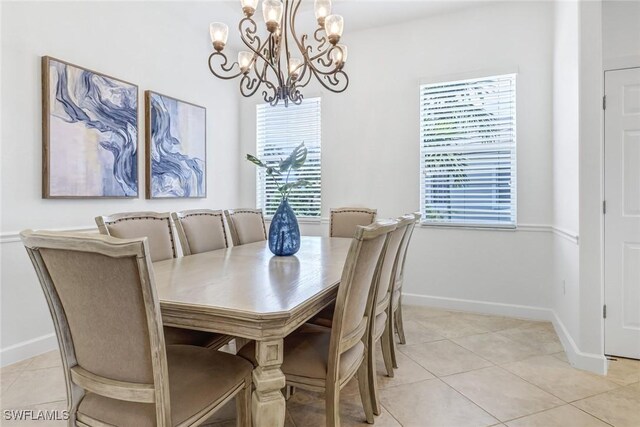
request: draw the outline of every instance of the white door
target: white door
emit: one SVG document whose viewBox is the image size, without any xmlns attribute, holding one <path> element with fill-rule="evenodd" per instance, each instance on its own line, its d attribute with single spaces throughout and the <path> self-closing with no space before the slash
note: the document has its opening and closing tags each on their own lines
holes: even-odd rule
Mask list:
<svg viewBox="0 0 640 427">
<path fill-rule="evenodd" d="M 640 67 L 622 70 L 605 72 L 605 90 L 606 98 L 605 121 L 605 197 L 606 203 L 605 226 L 605 299 L 606 307 L 605 330 L 605 354 L 640 359 Z"/>
</svg>

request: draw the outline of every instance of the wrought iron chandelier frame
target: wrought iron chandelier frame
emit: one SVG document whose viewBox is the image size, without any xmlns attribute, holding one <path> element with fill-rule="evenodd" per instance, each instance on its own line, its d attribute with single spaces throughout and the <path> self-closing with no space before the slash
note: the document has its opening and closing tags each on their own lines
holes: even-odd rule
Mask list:
<svg viewBox="0 0 640 427">
<path fill-rule="evenodd" d="M 258 34 L 258 24 L 253 18 L 255 8 L 243 7 L 245 17 L 240 20 L 238 27 L 241 39 L 252 55 L 250 63 L 243 66 L 237 61 L 231 63 L 223 51 L 225 42 L 213 41 L 214 51 L 209 57 L 208 63 L 211 73 L 218 78 L 229 80 L 241 77 L 239 84 L 241 94 L 245 97 L 251 97 L 264 85 L 262 96 L 264 101 L 274 106 L 283 101 L 286 107 L 290 101 L 296 105 L 301 103 L 303 99 L 302 89 L 310 83 L 313 77 L 327 90 L 336 93 L 346 91 L 350 79 L 343 69 L 346 61 L 346 47 L 339 45 L 340 35 L 332 34 L 327 35 L 324 25 L 324 18 L 318 18 L 318 27 L 313 34 L 313 41 L 309 40 L 308 33 L 298 37 L 295 29 L 296 19 L 302 0 L 283 0 L 283 12 L 280 23 L 267 22 L 268 36 L 263 40 Z M 291 61 L 293 57 L 289 46 L 293 43 L 302 57 L 299 64 Z"/>
</svg>

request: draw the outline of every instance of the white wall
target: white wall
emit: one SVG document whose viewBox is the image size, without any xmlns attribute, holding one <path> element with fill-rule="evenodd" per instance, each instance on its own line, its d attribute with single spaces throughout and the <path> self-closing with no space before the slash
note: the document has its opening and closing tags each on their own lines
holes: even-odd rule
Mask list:
<svg viewBox="0 0 640 427">
<path fill-rule="evenodd" d="M 2 235 L 1 342 L 3 365 L 54 345 L 53 329 L 42 293 L 26 254 L 15 233 L 26 228 L 46 228 L 51 229 L 92 227 L 94 216 L 122 211 L 147 210 L 166 211 L 201 207 L 224 208 L 238 206 L 238 99 L 236 85 L 213 78 L 205 63 L 210 52 L 208 25 L 222 4 L 173 2 L 2 2 L 2 142 L 1 146 L 2 188 Z M 138 161 L 140 198 L 131 200 L 42 200 L 41 195 L 41 104 L 40 59 L 41 55 L 49 55 L 135 83 L 139 85 L 139 142 Z M 207 198 L 195 200 L 160 200 L 148 201 L 144 199 L 144 115 L 143 93 L 147 88 L 207 107 Z"/>
<path fill-rule="evenodd" d="M 610 69 L 634 66 L 640 66 L 640 2 L 633 1 L 607 0 L 602 2 L 602 6 L 603 62 L 606 69 Z"/>
<path fill-rule="evenodd" d="M 580 46 L 579 51 L 579 132 L 580 136 L 579 149 L 579 181 L 580 185 L 579 216 L 580 247 L 579 252 L 580 266 L 579 270 L 580 284 L 580 335 L 577 341 L 583 352 L 598 355 L 604 355 L 602 310 L 603 300 L 602 271 L 602 202 L 603 198 L 602 181 L 602 161 L 603 157 L 602 132 L 602 107 L 603 85 L 602 60 L 602 10 L 600 1 L 580 2 L 579 11 Z"/>
<path fill-rule="evenodd" d="M 497 2 L 403 24 L 350 33 L 346 27 L 344 41 L 349 47 L 349 61 L 346 68 L 352 82 L 345 93 L 336 95 L 314 89 L 306 92 L 306 96 L 322 95 L 323 211 L 326 218 L 331 207 L 362 205 L 376 207 L 381 217 L 396 216 L 419 209 L 419 86 L 421 79 L 444 77 L 454 79 L 462 75 L 518 71 L 518 223 L 523 226 L 518 231 L 468 230 L 421 228 L 416 230 L 408 262 L 405 292 L 416 295 L 411 301 L 464 306 L 458 299 L 538 307 L 550 307 L 549 284 L 551 277 L 552 170 L 551 119 L 553 5 L 545 2 Z M 242 152 L 255 153 L 255 99 L 248 99 L 241 106 Z M 245 162 L 240 165 L 243 205 L 255 205 L 255 173 L 252 165 Z M 303 226 L 305 231 L 326 233 L 326 224 Z"/>
<path fill-rule="evenodd" d="M 578 1 L 556 1 L 555 4 L 553 56 L 553 226 L 577 237 L 579 228 L 579 167 L 578 163 L 579 127 L 579 56 Z M 554 268 L 552 280 L 550 284 L 551 290 L 552 308 L 575 341 L 580 336 L 579 311 L 580 292 L 579 285 L 579 248 L 577 239 L 568 239 L 559 234 L 554 234 L 552 251 Z"/>
</svg>

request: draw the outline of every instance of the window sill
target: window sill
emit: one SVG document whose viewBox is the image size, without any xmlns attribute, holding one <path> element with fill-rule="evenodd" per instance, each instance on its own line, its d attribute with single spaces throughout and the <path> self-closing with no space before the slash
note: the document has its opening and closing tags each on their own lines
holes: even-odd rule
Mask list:
<svg viewBox="0 0 640 427">
<path fill-rule="evenodd" d="M 320 224 L 323 222 L 321 217 L 297 217 L 298 223 L 305 224 Z M 265 216 L 265 222 L 271 222 L 272 217 L 271 216 L 269 217 Z"/>
<path fill-rule="evenodd" d="M 420 222 L 420 228 L 429 229 L 427 228 L 438 229 L 445 229 L 468 230 L 495 231 L 517 231 L 517 225 L 498 225 L 464 224 L 457 225 L 455 224 L 438 224 Z"/>
</svg>

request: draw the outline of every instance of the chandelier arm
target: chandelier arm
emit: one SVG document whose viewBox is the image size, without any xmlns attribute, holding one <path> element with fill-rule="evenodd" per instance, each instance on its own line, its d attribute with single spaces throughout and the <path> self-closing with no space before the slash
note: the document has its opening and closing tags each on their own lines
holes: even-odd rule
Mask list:
<svg viewBox="0 0 640 427">
<path fill-rule="evenodd" d="M 240 81 L 239 85 L 241 94 L 245 97 L 250 97 L 254 95 L 257 91 L 261 85 L 261 81 L 257 78 L 253 78 L 246 74 L 245 74 Z"/>
<path fill-rule="evenodd" d="M 241 75 L 243 73 L 240 71 L 232 75 L 224 75 L 217 73 L 214 69 L 212 65 L 212 60 L 214 56 L 221 56 L 224 60 L 224 62 L 220 64 L 220 67 L 223 71 L 228 73 L 231 72 L 234 67 L 237 63 L 235 62 L 230 65 L 232 66 L 224 67 L 228 62 L 227 56 L 220 52 L 215 51 L 211 54 L 208 61 L 209 68 L 212 74 L 217 77 L 223 79 L 228 80 L 233 79 Z"/>
<path fill-rule="evenodd" d="M 314 32 L 314 39 L 319 43 L 320 43 L 317 47 L 317 51 L 321 51 L 324 46 L 327 42 L 327 38 L 326 35 L 321 37 L 317 36 L 319 35 L 321 31 L 325 31 L 323 27 L 318 27 Z"/>
<path fill-rule="evenodd" d="M 266 80 L 264 82 L 267 87 L 273 91 L 273 96 L 269 97 L 266 89 L 262 92 L 264 101 L 272 105 L 276 105 L 278 100 L 277 92 L 278 94 L 278 92 L 276 87 L 270 82 Z"/>
<path fill-rule="evenodd" d="M 252 34 L 255 34 L 255 30 L 256 24 L 252 19 L 246 17 L 241 20 L 239 25 L 240 37 L 243 42 L 254 54 L 260 58 L 273 69 L 273 70 L 277 75 L 278 71 L 272 64 L 261 52 L 267 45 L 271 40 L 270 35 L 263 44 L 260 44 L 260 38 L 257 36 L 246 36 L 242 34 L 243 29 L 242 27 L 245 22 L 249 22 L 254 26 L 254 30 L 249 29 L 251 28 L 244 29 Z M 256 49 L 251 41 L 252 40 L 258 42 L 258 48 Z"/>
</svg>

